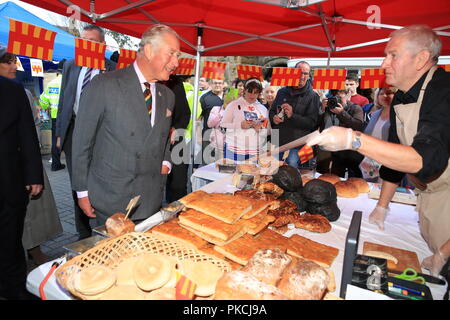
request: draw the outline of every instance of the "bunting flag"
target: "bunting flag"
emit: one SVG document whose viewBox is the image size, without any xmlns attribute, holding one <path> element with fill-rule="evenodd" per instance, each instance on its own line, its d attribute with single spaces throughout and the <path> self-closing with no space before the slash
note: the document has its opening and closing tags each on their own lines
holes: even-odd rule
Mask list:
<svg viewBox="0 0 450 320">
<path fill-rule="evenodd" d="M 297 68 L 284 68 L 274 67 L 273 69 L 271 83 L 272 86 L 298 86 L 300 81 L 301 73 L 301 69 Z"/>
<path fill-rule="evenodd" d="M 302 164 L 308 161 L 314 157 L 314 155 L 312 147 L 306 144 L 298 151 L 298 155 Z"/>
<path fill-rule="evenodd" d="M 104 44 L 78 38 L 75 38 L 75 64 L 79 66 L 83 66 L 92 68 L 97 69 L 105 70 L 105 57 L 106 45 Z"/>
<path fill-rule="evenodd" d="M 8 45 L 7 51 L 11 53 L 39 59 L 52 61 L 55 38 L 57 33 L 34 25 L 12 19 L 10 19 L 10 25 Z"/>
<path fill-rule="evenodd" d="M 361 72 L 360 87 L 361 89 L 380 88 L 385 88 L 390 86 L 386 83 L 385 70 L 380 68 L 379 68 L 377 69 L 362 69 Z"/>
<path fill-rule="evenodd" d="M 446 64 L 448 65 L 439 65 L 437 66 L 443 68 L 446 72 L 450 72 L 450 64 Z"/>
<path fill-rule="evenodd" d="M 205 61 L 204 64 L 203 68 L 202 77 L 213 79 L 223 80 L 226 67 L 226 63 L 211 61 Z"/>
<path fill-rule="evenodd" d="M 30 64 L 31 72 L 32 77 L 44 77 L 44 72 L 42 60 L 38 59 L 28 59 L 30 60 Z"/>
<path fill-rule="evenodd" d="M 137 55 L 137 51 L 125 49 L 120 49 L 120 53 L 116 69 L 121 69 L 126 67 L 133 63 L 135 60 Z"/>
<path fill-rule="evenodd" d="M 192 58 L 180 58 L 179 61 L 179 65 L 177 69 L 175 70 L 174 74 L 183 75 L 193 75 L 194 73 L 194 71 L 196 60 Z"/>
<path fill-rule="evenodd" d="M 257 78 L 261 81 L 263 81 L 262 68 L 261 66 L 251 65 L 237 65 L 236 67 L 237 69 L 238 79 L 245 80 L 249 79 L 250 78 Z"/>
<path fill-rule="evenodd" d="M 345 85 L 346 71 L 345 69 L 315 69 L 314 72 L 313 89 L 345 89 Z"/>
<path fill-rule="evenodd" d="M 180 272 L 176 271 L 176 276 L 177 280 L 176 285 L 176 300 L 192 300 L 194 296 L 194 293 L 197 285 L 182 274 Z"/>
</svg>

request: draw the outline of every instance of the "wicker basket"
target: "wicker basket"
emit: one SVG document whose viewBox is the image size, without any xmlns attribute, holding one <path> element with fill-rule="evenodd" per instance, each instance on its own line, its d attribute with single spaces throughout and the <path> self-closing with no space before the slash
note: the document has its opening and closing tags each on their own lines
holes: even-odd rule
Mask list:
<svg viewBox="0 0 450 320">
<path fill-rule="evenodd" d="M 198 252 L 191 247 L 187 247 L 180 243 L 175 242 L 147 233 L 132 232 L 119 237 L 105 240 L 100 243 L 95 247 L 82 254 L 75 257 L 64 264 L 55 272 L 55 276 L 59 284 L 75 296 L 82 299 L 89 299 L 90 297 L 84 296 L 74 289 L 72 285 L 72 280 L 74 275 L 84 269 L 94 265 L 103 265 L 114 269 L 123 261 L 129 257 L 138 256 L 147 253 L 160 254 L 175 257 L 179 260 L 206 261 L 210 262 L 218 266 L 222 271 L 226 272 L 231 271 L 231 267 L 229 263 L 217 257 Z"/>
</svg>

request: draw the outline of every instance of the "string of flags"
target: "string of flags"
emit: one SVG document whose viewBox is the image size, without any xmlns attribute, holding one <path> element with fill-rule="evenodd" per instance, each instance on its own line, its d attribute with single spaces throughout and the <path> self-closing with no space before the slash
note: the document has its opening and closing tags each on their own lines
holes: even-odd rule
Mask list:
<svg viewBox="0 0 450 320">
<path fill-rule="evenodd" d="M 10 25 L 8 48 L 8 52 L 18 55 L 26 56 L 34 59 L 31 66 L 33 76 L 43 76 L 42 60 L 52 61 L 56 32 L 14 19 L 10 19 Z M 106 45 L 83 39 L 75 38 L 75 63 L 80 66 L 84 66 L 104 70 Z M 313 76 L 313 89 L 344 89 L 347 69 L 315 69 Z M 296 68 L 285 68 L 273 67 L 271 85 L 276 86 L 298 86 L 300 79 L 301 70 Z M 390 86 L 386 82 L 384 69 L 379 68 L 361 69 L 360 88 L 381 88 Z M 212 79 L 224 79 L 227 63 L 214 61 L 204 61 L 201 76 Z M 263 80 L 262 66 L 237 64 L 236 68 L 238 79 L 245 80 L 254 77 Z M 178 67 L 174 73 L 180 75 L 194 75 L 196 60 L 192 58 L 180 58 Z M 120 52 L 117 69 L 128 67 L 136 59 L 137 51 L 120 48 Z M 450 65 L 438 65 L 448 72 L 450 72 Z"/>
</svg>

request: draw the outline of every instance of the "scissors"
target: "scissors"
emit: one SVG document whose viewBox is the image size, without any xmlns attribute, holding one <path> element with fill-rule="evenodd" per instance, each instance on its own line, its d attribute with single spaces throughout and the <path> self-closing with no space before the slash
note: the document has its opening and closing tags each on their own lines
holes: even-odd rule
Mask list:
<svg viewBox="0 0 450 320">
<path fill-rule="evenodd" d="M 418 281 L 422 284 L 425 284 L 426 281 L 425 281 L 424 277 L 418 275 L 418 274 L 415 269 L 411 268 L 406 268 L 402 273 L 394 277 L 397 278 L 409 281 Z"/>
</svg>

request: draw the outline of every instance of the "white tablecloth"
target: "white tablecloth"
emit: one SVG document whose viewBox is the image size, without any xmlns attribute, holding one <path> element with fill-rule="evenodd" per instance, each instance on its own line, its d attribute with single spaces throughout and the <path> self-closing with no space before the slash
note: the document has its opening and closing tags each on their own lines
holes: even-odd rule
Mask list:
<svg viewBox="0 0 450 320">
<path fill-rule="evenodd" d="M 214 162 L 205 166 L 201 167 L 197 169 L 193 173 L 191 177 L 192 191 L 195 191 L 212 182 L 226 177 L 232 175 L 228 173 L 220 173 Z"/>
<path fill-rule="evenodd" d="M 333 294 L 339 296 L 344 253 L 345 242 L 352 215 L 355 210 L 362 211 L 362 218 L 359 242 L 358 253 L 362 253 L 364 242 L 368 241 L 416 252 L 420 262 L 432 254 L 419 232 L 418 215 L 414 206 L 392 203 L 390 212 L 386 218 L 384 231 L 379 230 L 375 225 L 369 224 L 368 217 L 377 202 L 369 198 L 367 194 L 363 194 L 356 198 L 338 198 L 338 206 L 341 211 L 340 219 L 332 223 L 332 231 L 322 234 L 309 232 L 305 230 L 293 228 L 284 233 L 288 237 L 295 233 L 315 241 L 338 248 L 339 253 L 331 267 L 335 275 L 337 288 Z M 52 261 L 40 266 L 31 272 L 27 279 L 27 288 L 31 292 L 39 296 L 39 284 L 51 267 Z M 237 189 L 230 184 L 233 176 L 229 175 L 204 186 L 201 189 L 207 192 L 232 192 Z M 56 283 L 54 276 L 51 276 L 45 290 L 48 299 L 70 299 L 66 292 Z M 447 286 L 443 286 L 427 283 L 435 300 L 442 300 Z M 421 271 L 428 274 L 427 270 Z M 354 299 L 356 297 L 347 297 Z"/>
</svg>

